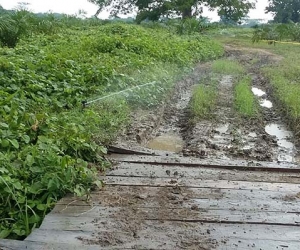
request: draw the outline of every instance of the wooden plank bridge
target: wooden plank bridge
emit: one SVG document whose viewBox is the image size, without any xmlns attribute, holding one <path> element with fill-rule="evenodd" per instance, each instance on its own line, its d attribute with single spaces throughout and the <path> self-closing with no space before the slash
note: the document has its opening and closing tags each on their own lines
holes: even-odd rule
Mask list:
<svg viewBox="0 0 300 250">
<path fill-rule="evenodd" d="M 294 166 L 282 166 L 271 163 L 267 164 L 247 164 L 247 162 L 232 162 L 228 165 L 207 160 L 198 160 L 173 156 L 129 155 L 116 154 L 112 157 L 119 162 L 108 172 L 104 179 L 106 184 L 103 189 L 92 193 L 88 200 L 71 196 L 66 197 L 59 201 L 54 210 L 47 215 L 40 228 L 36 229 L 23 242 L 7 240 L 0 241 L 0 249 L 6 250 L 17 249 L 30 249 L 34 250 L 47 249 L 161 249 L 169 250 L 178 249 L 264 249 L 277 249 L 300 250 L 300 169 Z"/>
</svg>

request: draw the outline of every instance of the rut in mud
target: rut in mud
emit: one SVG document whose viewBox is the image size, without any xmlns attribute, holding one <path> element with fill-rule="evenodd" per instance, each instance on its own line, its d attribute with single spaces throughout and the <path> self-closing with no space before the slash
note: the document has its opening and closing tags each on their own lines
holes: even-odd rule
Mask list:
<svg viewBox="0 0 300 250">
<path fill-rule="evenodd" d="M 242 48 L 234 48 L 227 45 L 227 59 L 239 62 L 246 69 L 246 74 L 252 78 L 252 90 L 260 107 L 260 116 L 250 119 L 243 118 L 234 110 L 234 87 L 236 80 L 235 74 L 214 74 L 211 69 L 212 63 L 198 64 L 192 74 L 176 84 L 173 97 L 155 112 L 148 112 L 134 115 L 138 118 L 131 127 L 125 141 L 126 146 L 133 145 L 138 142 L 140 146 L 153 149 L 179 153 L 180 155 L 224 160 L 241 159 L 249 161 L 261 161 L 297 163 L 297 151 L 293 139 L 293 133 L 287 129 L 278 104 L 272 94 L 272 90 L 269 82 L 261 73 L 262 68 L 279 62 L 281 58 L 266 51 Z M 189 104 L 194 87 L 200 84 L 210 84 L 213 79 L 218 81 L 218 93 L 217 104 L 211 117 L 202 120 L 192 124 L 189 109 Z"/>
</svg>

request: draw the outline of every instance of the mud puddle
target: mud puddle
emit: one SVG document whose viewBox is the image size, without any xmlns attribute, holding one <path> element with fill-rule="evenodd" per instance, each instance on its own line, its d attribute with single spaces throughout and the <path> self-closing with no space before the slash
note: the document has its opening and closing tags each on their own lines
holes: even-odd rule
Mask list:
<svg viewBox="0 0 300 250">
<path fill-rule="evenodd" d="M 276 153 L 278 162 L 288 162 L 295 163 L 296 161 L 296 148 L 294 144 L 289 140 L 293 137 L 293 133 L 286 128 L 283 123 L 270 123 L 265 126 L 265 132 L 269 135 L 275 137 L 276 143 L 278 147 Z M 267 109 L 271 109 L 274 107 L 272 102 L 266 98 L 268 97 L 268 96 L 266 92 L 261 89 L 257 87 L 252 87 L 252 91 L 254 94 L 258 99 L 260 106 Z"/>
<path fill-rule="evenodd" d="M 279 124 L 273 123 L 274 124 L 269 124 L 265 127 L 265 131 L 270 135 L 276 137 L 278 148 L 278 159 L 276 159 L 280 162 L 295 162 L 296 160 L 296 150 L 295 146 L 290 140 L 293 136 L 292 132 L 287 130 L 285 126 L 283 124 Z"/>
<path fill-rule="evenodd" d="M 159 150 L 172 152 L 177 153 L 181 152 L 183 148 L 184 143 L 183 139 L 179 136 L 175 134 L 164 134 L 153 139 L 148 142 L 147 147 L 154 150 Z"/>
<path fill-rule="evenodd" d="M 261 89 L 256 87 L 252 87 L 252 90 L 253 94 L 259 98 L 259 103 L 261 107 L 269 108 L 273 108 L 273 104 L 270 100 L 266 99 L 266 98 L 267 95 L 265 91 L 261 90 Z"/>
<path fill-rule="evenodd" d="M 273 103 L 270 101 L 266 99 L 262 99 L 264 100 L 260 100 L 260 106 L 267 108 L 273 108 Z"/>
<path fill-rule="evenodd" d="M 267 95 L 265 94 L 267 93 L 262 90 L 258 88 L 254 87 L 252 89 L 253 94 L 259 97 L 264 97 L 262 96 Z"/>
</svg>

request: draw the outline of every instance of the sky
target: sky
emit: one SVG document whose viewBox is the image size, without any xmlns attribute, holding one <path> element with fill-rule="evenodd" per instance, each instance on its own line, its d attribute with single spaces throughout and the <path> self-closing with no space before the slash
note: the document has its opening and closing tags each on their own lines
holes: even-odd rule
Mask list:
<svg viewBox="0 0 300 250">
<path fill-rule="evenodd" d="M 0 5 L 6 9 L 11 9 L 15 8 L 18 4 L 18 2 L 26 2 L 30 4 L 29 9 L 34 12 L 49 12 L 49 11 L 58 13 L 73 14 L 77 13 L 81 9 L 87 11 L 87 16 L 90 16 L 96 13 L 97 7 L 93 4 L 90 3 L 86 0 L 0 0 Z M 264 13 L 264 9 L 268 4 L 268 0 L 259 0 L 256 5 L 256 10 L 251 10 L 249 14 L 250 18 L 257 19 L 272 19 L 272 15 Z M 214 21 L 218 21 L 218 15 L 214 12 L 210 12 L 205 8 L 203 16 L 210 18 Z M 108 18 L 109 14 L 106 12 L 99 14 L 99 18 Z"/>
</svg>

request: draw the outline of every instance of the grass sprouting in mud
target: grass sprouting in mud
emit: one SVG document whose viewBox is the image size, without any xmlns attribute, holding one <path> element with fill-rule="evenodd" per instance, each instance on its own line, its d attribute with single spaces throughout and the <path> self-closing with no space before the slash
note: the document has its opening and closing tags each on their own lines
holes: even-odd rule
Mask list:
<svg viewBox="0 0 300 250">
<path fill-rule="evenodd" d="M 274 88 L 274 93 L 279 100 L 283 107 L 285 112 L 293 126 L 297 135 L 300 133 L 300 86 L 299 82 L 300 76 L 300 59 L 298 55 L 299 47 L 295 46 L 280 44 L 276 50 L 282 54 L 284 53 L 284 58 L 276 67 L 272 66 L 265 69 L 264 71 L 267 76 L 271 81 L 271 83 Z"/>
<path fill-rule="evenodd" d="M 212 66 L 212 69 L 214 73 L 224 74 L 233 75 L 237 75 L 245 73 L 245 70 L 242 65 L 238 64 L 238 62 L 230 60 L 222 59 L 215 61 Z"/>
<path fill-rule="evenodd" d="M 198 85 L 195 89 L 194 89 L 191 100 L 190 105 L 191 114 L 195 122 L 196 121 L 200 119 L 210 117 L 212 112 L 211 112 L 214 108 L 216 104 L 216 99 L 217 95 L 215 86 Z"/>
<path fill-rule="evenodd" d="M 241 115 L 249 117 L 253 117 L 257 115 L 258 111 L 257 108 L 257 104 L 255 100 L 255 98 L 251 90 L 251 79 L 248 77 L 243 77 L 238 83 L 235 87 L 234 93 L 235 95 L 235 102 L 234 104 L 236 109 Z"/>
</svg>

